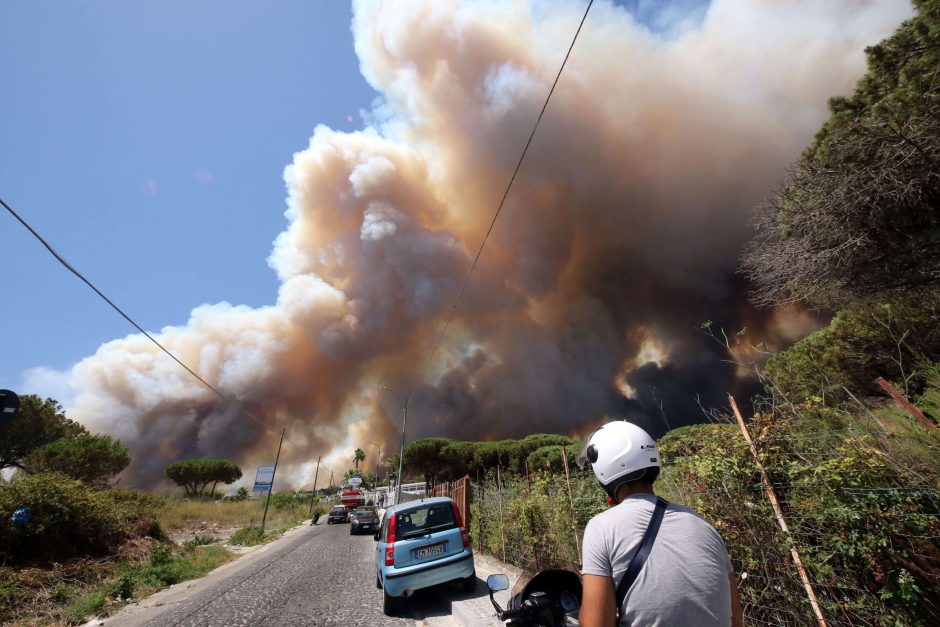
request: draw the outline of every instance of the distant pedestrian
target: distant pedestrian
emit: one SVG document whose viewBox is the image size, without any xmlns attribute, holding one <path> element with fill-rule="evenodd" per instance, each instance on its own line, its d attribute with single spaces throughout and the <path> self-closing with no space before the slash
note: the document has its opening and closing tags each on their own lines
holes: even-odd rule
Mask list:
<svg viewBox="0 0 940 627">
<path fill-rule="evenodd" d="M 381 493 L 379 497 L 379 507 L 384 509 L 386 500 L 385 495 L 384 493 Z"/>
</svg>

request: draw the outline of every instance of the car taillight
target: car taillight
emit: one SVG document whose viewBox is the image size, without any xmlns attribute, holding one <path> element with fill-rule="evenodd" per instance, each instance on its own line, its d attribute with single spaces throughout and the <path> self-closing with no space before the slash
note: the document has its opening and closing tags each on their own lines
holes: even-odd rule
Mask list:
<svg viewBox="0 0 940 627">
<path fill-rule="evenodd" d="M 385 566 L 394 566 L 394 553 L 395 531 L 396 517 L 394 513 L 389 520 L 387 535 L 387 545 L 385 551 Z"/>
<path fill-rule="evenodd" d="M 470 548 L 470 541 L 469 534 L 468 530 L 464 528 L 461 515 L 459 510 L 455 501 L 452 501 L 452 505 L 455 518 L 458 527 L 460 527 L 462 540 L 464 548 Z"/>
</svg>

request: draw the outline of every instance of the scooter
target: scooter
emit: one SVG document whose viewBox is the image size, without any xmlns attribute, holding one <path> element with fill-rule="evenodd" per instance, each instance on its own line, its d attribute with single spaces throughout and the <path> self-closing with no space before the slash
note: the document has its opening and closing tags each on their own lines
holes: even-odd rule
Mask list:
<svg viewBox="0 0 940 627">
<path fill-rule="evenodd" d="M 321 515 L 320 512 L 316 512 L 313 516 L 311 524 L 311 526 L 316 525 Z"/>
<path fill-rule="evenodd" d="M 580 577 L 572 571 L 552 569 L 539 572 L 530 578 L 522 575 L 513 590 L 507 609 L 503 610 L 493 596 L 494 592 L 509 588 L 509 578 L 504 574 L 489 575 L 487 582 L 491 601 L 496 611 L 497 618 L 510 627 L 579 627 L 578 615 L 582 593 Z"/>
</svg>

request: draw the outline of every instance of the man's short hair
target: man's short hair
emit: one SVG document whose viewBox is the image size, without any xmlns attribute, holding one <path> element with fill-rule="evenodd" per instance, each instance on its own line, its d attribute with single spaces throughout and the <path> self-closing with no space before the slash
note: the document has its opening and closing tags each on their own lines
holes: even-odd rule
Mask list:
<svg viewBox="0 0 940 627">
<path fill-rule="evenodd" d="M 620 488 L 625 485 L 631 485 L 637 483 L 647 483 L 651 485 L 658 477 L 661 468 L 653 466 L 638 470 L 617 480 L 603 487 L 610 497 L 615 498 Z"/>
</svg>

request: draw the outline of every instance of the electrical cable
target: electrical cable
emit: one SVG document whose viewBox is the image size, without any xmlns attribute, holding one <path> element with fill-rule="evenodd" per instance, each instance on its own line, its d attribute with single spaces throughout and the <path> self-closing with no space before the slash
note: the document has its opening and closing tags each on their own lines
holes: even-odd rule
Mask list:
<svg viewBox="0 0 940 627">
<path fill-rule="evenodd" d="M 486 232 L 475 257 L 458 293 L 457 297 L 438 337 L 430 357 L 426 363 L 421 376 L 406 399 L 410 401 L 423 380 L 430 366 L 433 362 L 448 327 L 454 316 L 468 284 L 481 256 L 486 243 L 494 227 L 522 164 L 528 150 L 557 85 L 577 39 L 585 22 L 594 0 L 589 1 L 578 27 L 543 105 L 510 179 L 500 202 Z"/>
<path fill-rule="evenodd" d="M 406 399 L 410 400 L 415 393 L 434 359 L 468 285 L 473 272 L 478 264 L 487 241 L 493 230 L 541 121 L 594 1 L 589 0 L 581 20 L 521 154 L 478 250 L 440 333 L 420 379 Z M 235 406 L 238 411 L 273 432 L 272 428 L 263 421 L 244 409 L 239 402 L 230 398 L 200 376 L 161 344 L 65 259 L 27 222 L 8 204 L 0 197 L 0 204 L 36 238 L 53 256 L 62 265 L 90 288 L 122 317 L 161 350 L 196 379 L 220 398 Z M 286 436 L 285 440 L 296 448 L 301 448 Z"/>
<path fill-rule="evenodd" d="M 58 253 L 41 235 L 6 202 L 0 197 L 0 204 L 36 238 L 53 256 L 59 263 L 83 282 L 128 322 L 139 331 L 161 350 L 206 387 L 225 401 L 235 406 L 238 411 L 260 424 L 270 431 L 275 432 L 269 425 L 243 408 L 239 402 L 230 398 L 197 374 L 146 331 L 81 273 Z M 301 448 L 286 437 L 284 438 L 297 449 Z"/>
</svg>

